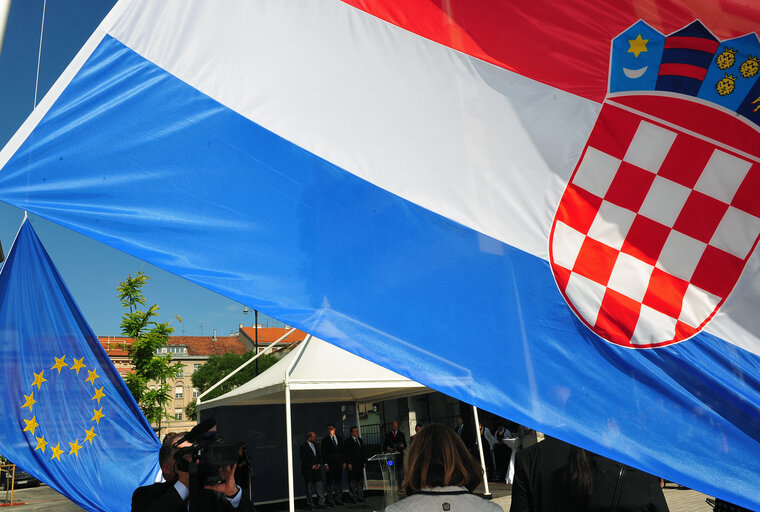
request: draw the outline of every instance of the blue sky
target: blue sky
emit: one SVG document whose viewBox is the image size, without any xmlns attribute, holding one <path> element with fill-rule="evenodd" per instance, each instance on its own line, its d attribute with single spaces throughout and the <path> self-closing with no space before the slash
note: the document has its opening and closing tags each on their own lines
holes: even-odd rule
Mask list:
<svg viewBox="0 0 760 512">
<path fill-rule="evenodd" d="M 220 336 L 236 331 L 239 324 L 253 325 L 253 314 L 244 315 L 242 305 L 177 277 L 147 263 L 36 216 L 30 215 L 31 222 L 95 333 L 101 336 L 118 336 L 122 310 L 116 296 L 116 287 L 127 275 L 141 270 L 152 278 L 143 290 L 148 302 L 160 305 L 161 321 L 171 321 L 177 335 L 211 335 L 214 328 Z M 43 0 L 13 0 L 0 57 L 0 147 L 4 146 L 30 113 L 33 106 Z M 116 0 L 47 0 L 38 91 L 38 102 L 114 4 Z M 24 212 L 0 201 L 0 240 L 6 255 L 22 221 Z M 282 325 L 260 313 L 259 324 Z M 179 314 L 183 320 L 181 325 L 173 318 Z"/>
</svg>

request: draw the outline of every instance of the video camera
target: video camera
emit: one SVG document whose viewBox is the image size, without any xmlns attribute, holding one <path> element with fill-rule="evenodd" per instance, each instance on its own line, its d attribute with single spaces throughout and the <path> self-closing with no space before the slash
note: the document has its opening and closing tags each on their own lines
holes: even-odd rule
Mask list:
<svg viewBox="0 0 760 512">
<path fill-rule="evenodd" d="M 179 448 L 174 456 L 177 462 L 177 470 L 191 473 L 191 485 L 195 479 L 199 488 L 209 485 L 217 484 L 222 482 L 218 472 L 221 468 L 246 461 L 248 457 L 243 443 L 235 442 L 225 442 L 223 434 L 209 431 L 216 425 L 215 419 L 209 419 L 198 424 L 187 434 L 174 443 L 174 448 L 185 442 L 190 442 L 191 446 Z M 190 454 L 190 461 L 185 457 Z"/>
</svg>

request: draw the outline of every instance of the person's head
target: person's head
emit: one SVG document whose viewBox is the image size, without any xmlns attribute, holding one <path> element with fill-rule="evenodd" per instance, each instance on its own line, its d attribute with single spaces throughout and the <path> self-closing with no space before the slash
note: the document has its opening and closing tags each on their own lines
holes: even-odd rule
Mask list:
<svg viewBox="0 0 760 512">
<path fill-rule="evenodd" d="M 464 422 L 462 417 L 460 416 L 456 416 L 456 422 L 457 426 L 459 426 L 463 424 Z"/>
<path fill-rule="evenodd" d="M 392 429 L 393 431 L 397 431 L 398 429 L 398 422 L 397 420 L 393 420 L 392 423 Z"/>
<path fill-rule="evenodd" d="M 418 434 L 422 429 L 422 425 L 418 424 L 415 427 L 415 433 Z"/>
<path fill-rule="evenodd" d="M 407 494 L 412 494 L 425 487 L 463 486 L 472 491 L 483 481 L 482 469 L 471 455 L 461 439 L 450 429 L 438 424 L 430 424 L 423 427 L 417 435 L 409 450 L 405 465 L 405 476 L 403 484 Z"/>
<path fill-rule="evenodd" d="M 164 479 L 168 481 L 172 480 L 177 477 L 176 466 L 176 461 L 174 456 L 178 449 L 184 447 L 191 446 L 191 444 L 187 442 L 182 443 L 177 447 L 173 447 L 174 443 L 188 433 L 186 432 L 179 433 L 168 433 L 164 438 L 159 453 L 159 461 Z"/>
<path fill-rule="evenodd" d="M 309 431 L 308 433 L 307 431 L 306 437 L 308 442 L 313 442 L 316 440 L 316 436 L 315 432 L 311 431 Z"/>
<path fill-rule="evenodd" d="M 334 436 L 336 430 L 334 424 L 329 424 L 327 425 L 328 435 L 330 436 Z"/>
<path fill-rule="evenodd" d="M 353 437 L 358 438 L 359 436 L 359 432 L 358 427 L 352 427 L 350 430 L 350 435 Z"/>
</svg>

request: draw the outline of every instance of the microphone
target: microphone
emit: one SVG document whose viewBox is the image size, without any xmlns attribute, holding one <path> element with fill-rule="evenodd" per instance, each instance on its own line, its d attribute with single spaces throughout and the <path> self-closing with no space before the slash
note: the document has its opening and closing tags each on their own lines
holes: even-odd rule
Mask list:
<svg viewBox="0 0 760 512">
<path fill-rule="evenodd" d="M 184 442 L 188 442 L 193 443 L 197 442 L 204 434 L 216 426 L 216 422 L 214 418 L 210 418 L 203 421 L 192 428 L 189 432 L 176 442 L 175 442 L 173 446 L 176 447 Z"/>
</svg>

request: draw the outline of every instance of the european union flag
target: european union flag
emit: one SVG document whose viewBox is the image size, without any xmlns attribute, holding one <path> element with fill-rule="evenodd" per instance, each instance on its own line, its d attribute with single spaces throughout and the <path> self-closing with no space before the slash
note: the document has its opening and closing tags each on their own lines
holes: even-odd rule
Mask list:
<svg viewBox="0 0 760 512">
<path fill-rule="evenodd" d="M 85 509 L 103 511 L 129 511 L 132 491 L 137 487 L 153 481 L 158 473 L 158 452 L 160 444 L 147 421 L 80 311 L 29 222 L 24 221 L 0 273 L 0 411 L 0 452 L 23 468 Z"/>
</svg>

